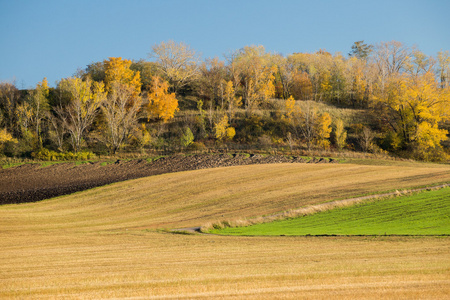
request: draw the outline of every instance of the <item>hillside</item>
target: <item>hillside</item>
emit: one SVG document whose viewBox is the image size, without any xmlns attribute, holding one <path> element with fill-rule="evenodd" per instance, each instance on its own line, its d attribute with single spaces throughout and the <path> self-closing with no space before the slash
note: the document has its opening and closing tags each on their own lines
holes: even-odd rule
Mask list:
<svg viewBox="0 0 450 300">
<path fill-rule="evenodd" d="M 270 164 L 226 167 L 165 174 L 116 183 L 110 185 L 34 203 L 16 204 L 0 206 L 0 253 L 2 260 L 0 267 L 0 298 L 16 299 L 59 298 L 144 298 L 148 299 L 183 298 L 263 299 L 282 296 L 289 299 L 314 298 L 415 298 L 425 295 L 434 298 L 445 298 L 448 283 L 448 240 L 444 238 L 307 238 L 273 237 L 256 238 L 169 234 L 163 228 L 178 228 L 198 225 L 224 218 L 258 216 L 310 204 L 359 195 L 450 181 L 450 167 L 441 165 L 407 163 L 381 166 L 349 164 Z"/>
</svg>

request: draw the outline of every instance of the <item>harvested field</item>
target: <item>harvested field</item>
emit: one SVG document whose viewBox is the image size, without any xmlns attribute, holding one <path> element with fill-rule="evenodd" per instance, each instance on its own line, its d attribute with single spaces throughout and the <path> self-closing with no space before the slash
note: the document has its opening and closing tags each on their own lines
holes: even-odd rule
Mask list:
<svg viewBox="0 0 450 300">
<path fill-rule="evenodd" d="M 444 299 L 449 293 L 450 246 L 448 238 L 426 237 L 230 237 L 210 235 L 184 235 L 167 233 L 162 229 L 194 226 L 224 218 L 258 216 L 305 205 L 370 193 L 450 181 L 450 167 L 424 164 L 415 164 L 411 166 L 379 166 L 342 164 L 300 164 L 284 163 L 226 167 L 165 174 L 122 182 L 77 193 L 34 203 L 13 204 L 0 206 L 0 299 L 96 299 L 125 298 L 148 299 L 263 299 L 360 298 L 411 299 L 424 298 Z"/>
<path fill-rule="evenodd" d="M 115 182 L 144 177 L 153 175 L 183 171 L 218 167 L 244 165 L 280 163 L 303 163 L 307 161 L 300 157 L 288 158 L 284 156 L 270 156 L 252 155 L 248 156 L 236 154 L 232 155 L 224 154 L 220 155 L 200 155 L 163 157 L 150 163 L 145 160 L 117 161 L 104 165 L 100 162 L 91 162 L 79 165 L 72 163 L 61 163 L 43 167 L 39 164 L 28 164 L 0 170 L 0 204 L 33 202 L 109 184 Z M 331 160 L 322 158 L 318 159 L 314 158 L 307 162 L 313 163 L 327 163 Z"/>
</svg>

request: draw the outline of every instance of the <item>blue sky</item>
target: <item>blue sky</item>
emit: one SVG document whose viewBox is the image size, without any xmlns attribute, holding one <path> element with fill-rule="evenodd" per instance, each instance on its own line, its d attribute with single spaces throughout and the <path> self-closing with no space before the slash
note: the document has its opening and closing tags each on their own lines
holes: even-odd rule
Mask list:
<svg viewBox="0 0 450 300">
<path fill-rule="evenodd" d="M 286 55 L 296 52 L 313 52 L 319 49 L 325 49 L 333 53 L 337 52 L 348 53 L 354 41 L 363 40 L 367 43 L 376 43 L 382 41 L 398 40 L 409 46 L 415 45 L 428 55 L 435 55 L 440 50 L 450 50 L 450 17 L 450 0 L 380 0 L 374 1 L 352 0 L 283 1 L 249 0 L 146 0 L 37 0 L 33 1 L 17 0 L 0 0 L 0 81 L 15 81 L 19 88 L 33 87 L 46 76 L 52 86 L 62 78 L 72 76 L 78 68 L 85 68 L 87 64 L 118 56 L 129 59 L 147 59 L 152 45 L 169 40 L 187 43 L 194 49 L 202 53 L 202 59 L 217 56 L 221 58 L 225 54 L 248 45 L 263 45 L 269 51 Z"/>
</svg>

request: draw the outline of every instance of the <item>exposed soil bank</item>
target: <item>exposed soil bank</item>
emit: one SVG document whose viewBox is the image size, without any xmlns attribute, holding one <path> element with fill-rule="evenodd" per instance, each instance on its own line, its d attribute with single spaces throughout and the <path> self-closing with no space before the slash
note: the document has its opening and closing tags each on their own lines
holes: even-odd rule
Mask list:
<svg viewBox="0 0 450 300">
<path fill-rule="evenodd" d="M 114 163 L 102 166 L 100 162 L 83 164 L 78 166 L 74 163 L 63 163 L 42 167 L 38 164 L 29 164 L 0 170 L 0 204 L 33 202 L 88 189 L 116 182 L 159 174 L 191 170 L 219 167 L 258 164 L 283 163 L 333 163 L 333 159 L 317 158 L 307 161 L 300 157 L 295 157 L 250 155 L 250 157 L 240 154 L 231 155 L 227 154 L 213 155 L 204 154 L 198 155 L 183 156 L 179 155 L 160 158 L 152 162 L 141 160 L 122 161 L 118 160 Z"/>
</svg>

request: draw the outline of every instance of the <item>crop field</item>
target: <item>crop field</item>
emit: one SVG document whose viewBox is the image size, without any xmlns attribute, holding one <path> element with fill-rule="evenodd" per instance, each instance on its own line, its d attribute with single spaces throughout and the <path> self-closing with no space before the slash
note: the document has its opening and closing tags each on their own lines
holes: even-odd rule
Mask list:
<svg viewBox="0 0 450 300">
<path fill-rule="evenodd" d="M 450 235 L 450 187 L 438 190 L 425 192 L 414 195 L 388 199 L 341 208 L 337 208 L 314 214 L 296 218 L 244 227 L 226 228 L 219 230 L 210 230 L 211 233 L 234 235 L 384 235 Z"/>
<path fill-rule="evenodd" d="M 131 180 L 34 203 L 6 205 L 0 207 L 0 299 L 91 299 L 114 298 L 151 299 L 285 299 L 338 298 L 342 299 L 367 298 L 427 298 L 444 299 L 450 295 L 450 245 L 448 237 L 409 237 L 387 236 L 347 237 L 304 237 L 278 236 L 256 237 L 197 234 L 191 235 L 169 233 L 166 229 L 197 226 L 217 220 L 260 216 L 298 207 L 357 196 L 450 182 L 450 166 L 406 163 L 389 165 L 333 164 L 281 164 L 238 166 L 173 173 Z"/>
</svg>

